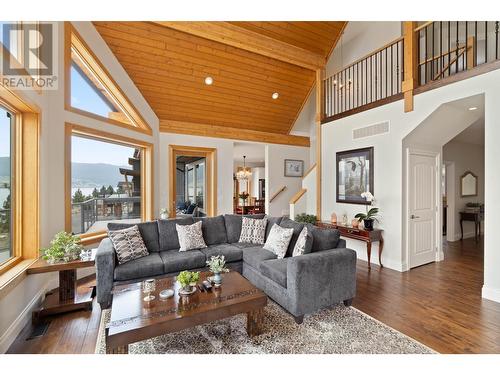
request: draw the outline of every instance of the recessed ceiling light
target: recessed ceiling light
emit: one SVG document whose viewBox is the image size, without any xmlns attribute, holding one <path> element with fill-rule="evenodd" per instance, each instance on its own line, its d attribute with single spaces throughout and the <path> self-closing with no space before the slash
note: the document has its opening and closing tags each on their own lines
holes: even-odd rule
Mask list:
<svg viewBox="0 0 500 375">
<path fill-rule="evenodd" d="M 213 83 L 213 78 L 209 76 L 205 78 L 205 84 L 208 85 L 212 85 Z"/>
<path fill-rule="evenodd" d="M 469 111 L 473 111 L 477 109 L 477 107 L 471 107 L 470 106 Z"/>
<path fill-rule="evenodd" d="M 274 92 L 272 95 L 272 99 L 276 100 L 277 99 L 279 98 L 279 94 L 278 92 Z"/>
</svg>

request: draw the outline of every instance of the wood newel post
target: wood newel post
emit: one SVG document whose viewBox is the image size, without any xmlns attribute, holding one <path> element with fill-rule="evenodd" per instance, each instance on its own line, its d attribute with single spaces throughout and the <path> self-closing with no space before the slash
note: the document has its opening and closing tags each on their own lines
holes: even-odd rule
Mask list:
<svg viewBox="0 0 500 375">
<path fill-rule="evenodd" d="M 402 87 L 404 95 L 404 111 L 407 112 L 413 111 L 413 91 L 418 85 L 417 79 L 418 75 L 418 32 L 414 31 L 417 26 L 417 23 L 413 21 L 403 21 L 404 45 L 404 80 L 402 84 Z"/>
<path fill-rule="evenodd" d="M 316 124 L 316 215 L 318 220 L 321 220 L 321 191 L 322 193 L 321 184 L 321 148 L 321 122 L 324 117 L 324 107 L 325 109 L 324 96 L 323 82 L 325 75 L 325 69 L 316 69 L 316 116 L 315 120 Z"/>
<path fill-rule="evenodd" d="M 475 64 L 474 54 L 475 48 L 475 44 L 476 40 L 474 36 L 470 36 L 467 38 L 466 45 L 466 62 L 467 68 L 468 70 L 474 68 Z"/>
</svg>

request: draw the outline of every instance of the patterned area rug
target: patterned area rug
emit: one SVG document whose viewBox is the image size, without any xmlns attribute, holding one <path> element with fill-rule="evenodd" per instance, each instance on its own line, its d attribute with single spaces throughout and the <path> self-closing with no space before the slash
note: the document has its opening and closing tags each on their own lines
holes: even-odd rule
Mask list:
<svg viewBox="0 0 500 375">
<path fill-rule="evenodd" d="M 252 339 L 246 335 L 246 315 L 240 315 L 178 332 L 157 337 L 129 345 L 129 354 L 295 354 L 422 354 L 435 353 L 432 349 L 393 329 L 354 308 L 341 305 L 305 317 L 302 325 L 297 325 L 291 316 L 270 299 L 265 311 L 264 333 Z M 104 329 L 110 318 L 110 310 L 103 310 L 96 347 L 96 353 L 105 354 L 105 342 Z"/>
</svg>

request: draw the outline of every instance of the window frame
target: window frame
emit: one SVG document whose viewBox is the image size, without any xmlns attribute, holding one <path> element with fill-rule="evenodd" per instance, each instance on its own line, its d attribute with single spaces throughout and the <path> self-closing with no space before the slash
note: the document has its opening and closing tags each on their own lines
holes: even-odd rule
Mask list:
<svg viewBox="0 0 500 375">
<path fill-rule="evenodd" d="M 117 83 L 112 78 L 108 71 L 72 25 L 71 22 L 65 22 L 65 46 L 64 50 L 65 96 L 65 109 L 70 112 L 93 118 L 110 124 L 143 133 L 148 135 L 152 135 L 152 130 L 140 113 L 131 102 Z M 94 77 L 102 86 L 106 92 L 112 99 L 126 117 L 130 120 L 130 124 L 119 120 L 106 117 L 81 109 L 71 106 L 71 82 L 72 50 L 77 54 L 84 65 L 91 72 Z"/>
<path fill-rule="evenodd" d="M 0 92 L 0 104 L 14 115 L 13 149 L 11 153 L 14 159 L 11 174 L 11 206 L 12 212 L 11 216 L 12 224 L 12 255 L 10 259 L 0 264 L 0 276 L 24 260 L 36 260 L 39 255 L 39 144 L 40 134 L 39 109 L 35 106 L 28 104 L 18 95 L 9 89 L 3 88 Z"/>
<path fill-rule="evenodd" d="M 65 122 L 65 228 L 66 232 L 71 233 L 72 229 L 71 200 L 72 195 L 71 180 L 71 158 L 72 136 L 78 136 L 87 138 L 93 140 L 130 147 L 140 148 L 143 153 L 141 159 L 141 221 L 148 221 L 153 219 L 154 206 L 153 193 L 153 156 L 154 148 L 153 144 L 148 142 L 110 133 L 81 125 Z M 86 245 L 98 242 L 107 236 L 107 231 L 100 231 L 96 232 L 79 234 L 82 244 Z"/>
</svg>

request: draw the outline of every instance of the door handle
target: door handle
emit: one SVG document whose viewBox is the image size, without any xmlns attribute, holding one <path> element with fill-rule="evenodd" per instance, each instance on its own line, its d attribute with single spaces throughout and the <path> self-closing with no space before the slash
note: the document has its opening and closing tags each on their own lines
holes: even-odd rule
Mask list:
<svg viewBox="0 0 500 375">
<path fill-rule="evenodd" d="M 421 217 L 412 214 L 410 217 L 412 219 L 420 218 Z"/>
</svg>

